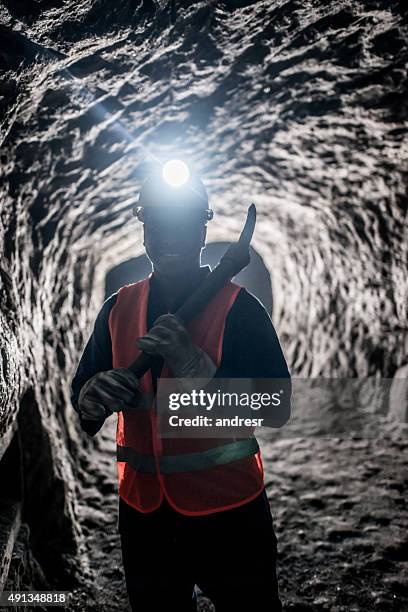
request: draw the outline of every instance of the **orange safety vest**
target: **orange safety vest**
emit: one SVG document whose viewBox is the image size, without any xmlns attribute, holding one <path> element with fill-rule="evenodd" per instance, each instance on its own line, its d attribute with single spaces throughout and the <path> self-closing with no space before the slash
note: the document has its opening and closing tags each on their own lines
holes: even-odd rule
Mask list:
<svg viewBox="0 0 408 612">
<path fill-rule="evenodd" d="M 157 433 L 157 414 L 154 400 L 146 408 L 117 412 L 118 418 L 116 435 L 119 494 L 128 504 L 142 512 L 151 512 L 159 507 L 164 497 L 174 509 L 185 515 L 202 515 L 238 507 L 252 500 L 262 492 L 264 485 L 262 460 L 258 443 L 254 436 L 233 441 L 229 438 L 216 439 L 202 438 L 160 438 Z M 109 317 L 109 325 L 112 343 L 113 368 L 127 367 L 142 353 L 135 341 L 147 333 L 147 310 L 151 275 L 141 281 L 121 287 Z M 223 337 L 226 317 L 241 287 L 230 281 L 218 293 L 201 313 L 186 326 L 193 342 L 207 353 L 218 367 L 221 363 Z M 141 392 L 152 398 L 154 389 L 151 372 L 149 369 L 139 381 Z M 166 365 L 161 372 L 161 378 L 172 378 L 172 372 Z"/>
</svg>

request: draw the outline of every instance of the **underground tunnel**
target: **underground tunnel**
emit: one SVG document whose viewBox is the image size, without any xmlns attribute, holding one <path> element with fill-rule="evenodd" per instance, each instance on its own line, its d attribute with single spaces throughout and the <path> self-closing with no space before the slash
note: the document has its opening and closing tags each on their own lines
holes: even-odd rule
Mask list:
<svg viewBox="0 0 408 612">
<path fill-rule="evenodd" d="M 0 592 L 68 592 L 68 611 L 130 611 L 118 533 L 117 416 L 112 414 L 94 436 L 84 432 L 71 400 L 71 383 L 102 306 L 120 288 L 146 279 L 152 270 L 143 246 L 142 224 L 132 215 L 142 185 L 157 160 L 181 158 L 203 179 L 213 213 L 200 263 L 214 269 L 230 244 L 239 239 L 249 204 L 256 204 L 257 218 L 250 248 L 251 263 L 231 279 L 259 300 L 272 320 L 293 381 L 292 418 L 281 429 L 260 428 L 257 436 L 262 454 L 265 486 L 278 543 L 277 574 L 283 609 L 289 612 L 394 612 L 408 610 L 408 464 L 407 177 L 407 89 L 408 27 L 403 4 L 381 0 L 337 1 L 185 0 L 25 0 L 19 3 L 0 1 L 0 111 L 1 121 L 0 300 Z M 215 610 L 212 600 L 198 587 L 198 610 Z M 31 609 L 48 609 L 44 602 Z M 191 564 L 201 555 L 195 549 Z M 346 411 L 351 425 L 344 427 Z"/>
</svg>

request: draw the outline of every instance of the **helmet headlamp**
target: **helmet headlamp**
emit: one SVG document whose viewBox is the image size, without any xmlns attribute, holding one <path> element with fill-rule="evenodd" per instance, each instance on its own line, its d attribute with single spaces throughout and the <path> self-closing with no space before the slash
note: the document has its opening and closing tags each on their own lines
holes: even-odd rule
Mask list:
<svg viewBox="0 0 408 612">
<path fill-rule="evenodd" d="M 155 172 L 148 177 L 143 184 L 140 191 L 138 205 L 133 208 L 133 213 L 139 221 L 145 223 L 151 213 L 151 219 L 162 216 L 163 219 L 172 217 L 197 219 L 205 223 L 213 218 L 214 213 L 208 206 L 208 196 L 204 185 L 197 175 L 191 173 L 187 164 L 183 160 L 175 159 L 165 163 L 160 172 Z"/>
</svg>

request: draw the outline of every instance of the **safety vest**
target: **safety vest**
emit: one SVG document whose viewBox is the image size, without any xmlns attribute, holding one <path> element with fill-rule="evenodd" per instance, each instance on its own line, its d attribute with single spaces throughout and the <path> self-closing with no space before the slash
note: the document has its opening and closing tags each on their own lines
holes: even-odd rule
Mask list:
<svg viewBox="0 0 408 612">
<path fill-rule="evenodd" d="M 185 515 L 202 515 L 229 509 L 245 504 L 260 494 L 264 487 L 263 468 L 259 446 L 254 436 L 240 439 L 222 438 L 160 438 L 157 431 L 157 415 L 155 399 L 143 408 L 116 412 L 118 417 L 116 434 L 119 495 L 128 504 L 142 512 L 151 512 L 159 507 L 164 497 L 174 509 Z M 147 312 L 151 275 L 146 279 L 121 287 L 109 317 L 109 325 L 112 343 L 113 368 L 127 367 L 141 354 L 135 340 L 147 333 Z M 233 282 L 228 282 L 197 317 L 186 326 L 193 342 L 207 353 L 218 367 L 221 363 L 224 328 L 227 315 L 241 287 Z M 141 391 L 145 397 L 153 397 L 154 390 L 151 372 L 149 369 L 139 381 Z M 173 378 L 169 367 L 164 365 L 161 378 Z"/>
</svg>

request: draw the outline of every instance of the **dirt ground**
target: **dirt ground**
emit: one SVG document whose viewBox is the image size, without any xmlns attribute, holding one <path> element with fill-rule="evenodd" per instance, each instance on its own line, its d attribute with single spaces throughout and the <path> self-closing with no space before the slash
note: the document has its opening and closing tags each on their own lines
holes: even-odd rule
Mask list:
<svg viewBox="0 0 408 612">
<path fill-rule="evenodd" d="M 346 439 L 274 437 L 265 429 L 258 436 L 263 452 L 266 486 L 274 519 L 279 549 L 278 574 L 282 601 L 286 612 L 408 612 L 408 513 L 406 508 L 408 480 L 408 427 L 384 423 L 382 438 L 362 438 Z M 130 610 L 126 594 L 117 524 L 117 492 L 114 438 L 116 425 L 115 417 L 110 418 L 96 437 L 94 453 L 82 467 L 87 473 L 80 510 L 80 521 L 88 539 L 89 553 L 94 580 L 73 594 L 71 610 L 113 612 Z M 201 611 L 214 609 L 205 598 L 200 597 Z"/>
</svg>

